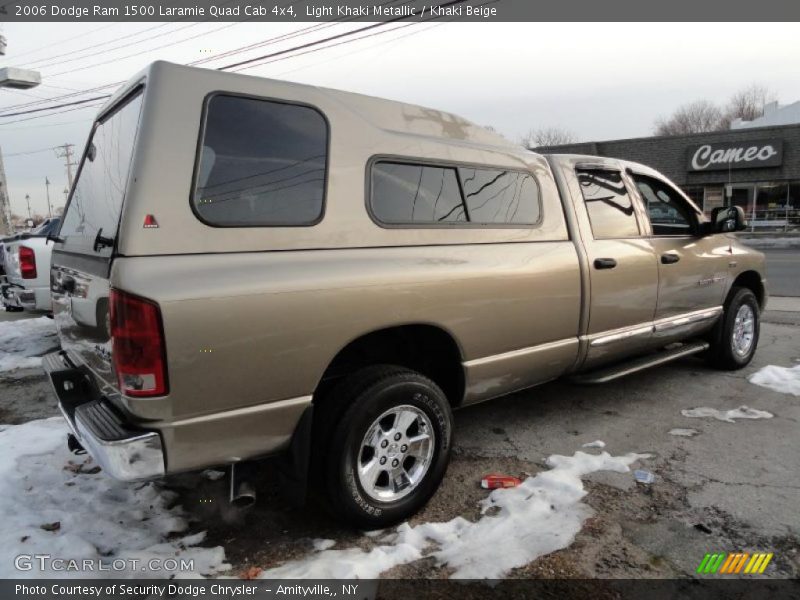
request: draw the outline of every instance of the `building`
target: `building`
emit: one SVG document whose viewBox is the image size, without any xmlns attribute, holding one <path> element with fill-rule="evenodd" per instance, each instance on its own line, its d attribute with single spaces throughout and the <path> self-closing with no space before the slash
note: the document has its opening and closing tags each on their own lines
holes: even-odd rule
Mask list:
<svg viewBox="0 0 800 600">
<path fill-rule="evenodd" d="M 800 124 L 765 127 L 749 127 L 733 130 L 674 136 L 653 137 L 578 143 L 533 149 L 543 153 L 570 153 L 607 156 L 639 162 L 659 170 L 677 184 L 707 213 L 717 206 L 736 205 L 743 207 L 754 228 L 767 227 L 786 229 L 800 226 Z"/>
<path fill-rule="evenodd" d="M 789 105 L 781 106 L 775 101 L 764 106 L 764 115 L 751 121 L 744 121 L 741 119 L 735 119 L 731 124 L 731 129 L 736 129 L 796 124 L 800 123 L 800 100 Z"/>
</svg>

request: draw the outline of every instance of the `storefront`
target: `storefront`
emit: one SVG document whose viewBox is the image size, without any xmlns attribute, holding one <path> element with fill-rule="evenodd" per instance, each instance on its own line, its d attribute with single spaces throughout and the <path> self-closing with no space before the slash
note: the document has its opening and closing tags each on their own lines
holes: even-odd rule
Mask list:
<svg viewBox="0 0 800 600">
<path fill-rule="evenodd" d="M 536 148 L 537 152 L 589 154 L 615 157 L 643 163 L 659 170 L 679 185 L 707 213 L 717 206 L 730 205 L 742 206 L 754 228 L 790 229 L 800 227 L 800 124 L 782 126 L 744 129 L 680 136 L 655 137 L 580 143 L 544 148 Z"/>
</svg>

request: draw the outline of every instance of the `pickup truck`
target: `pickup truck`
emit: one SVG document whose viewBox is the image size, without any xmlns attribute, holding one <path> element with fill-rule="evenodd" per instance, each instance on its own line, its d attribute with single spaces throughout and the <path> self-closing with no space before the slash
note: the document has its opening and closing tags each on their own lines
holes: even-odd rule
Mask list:
<svg viewBox="0 0 800 600">
<path fill-rule="evenodd" d="M 410 516 L 433 495 L 445 472 L 453 441 L 452 411 L 565 376 L 587 384 L 611 381 L 628 373 L 692 355 L 702 356 L 719 369 L 738 369 L 748 364 L 757 348 L 760 315 L 767 300 L 763 255 L 742 245 L 732 233 L 745 225 L 741 208 L 721 207 L 708 218 L 678 187 L 647 166 L 602 156 L 539 156 L 453 114 L 397 102 L 305 85 L 155 62 L 115 93 L 99 114 L 86 147 L 53 252 L 52 299 L 63 350 L 45 357 L 44 365 L 72 432 L 71 448 L 88 450 L 109 475 L 124 480 L 146 479 L 229 464 L 233 501 L 245 498 L 243 471 L 258 469 L 261 457 L 280 456 L 282 475 L 302 497 L 312 492 L 335 514 L 359 528 L 377 528 Z M 95 297 L 95 324 L 83 323 L 74 310 L 76 296 Z"/>
<path fill-rule="evenodd" d="M 26 309 L 39 312 L 51 312 L 50 283 L 50 263 L 53 243 L 50 237 L 59 227 L 60 218 L 55 217 L 46 220 L 37 229 L 5 238 L 0 245 L 0 262 L 4 264 L 5 276 L 0 285 L 0 295 L 6 311 L 20 311 Z"/>
</svg>

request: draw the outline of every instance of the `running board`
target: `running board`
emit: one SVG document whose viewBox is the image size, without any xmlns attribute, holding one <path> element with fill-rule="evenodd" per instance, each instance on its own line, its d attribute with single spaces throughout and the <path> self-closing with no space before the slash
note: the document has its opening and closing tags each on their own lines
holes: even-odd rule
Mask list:
<svg viewBox="0 0 800 600">
<path fill-rule="evenodd" d="M 707 350 L 710 346 L 709 342 L 700 341 L 687 343 L 675 348 L 663 350 L 657 353 L 648 355 L 585 373 L 576 375 L 570 378 L 573 382 L 581 384 L 596 384 L 605 383 L 633 373 L 666 363 Z"/>
</svg>

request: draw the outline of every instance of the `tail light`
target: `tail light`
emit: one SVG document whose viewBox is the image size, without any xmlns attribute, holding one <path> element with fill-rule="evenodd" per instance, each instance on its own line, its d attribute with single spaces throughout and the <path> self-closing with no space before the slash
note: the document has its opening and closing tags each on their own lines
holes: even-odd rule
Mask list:
<svg viewBox="0 0 800 600">
<path fill-rule="evenodd" d="M 113 288 L 110 293 L 110 312 L 113 361 L 121 393 L 135 397 L 149 397 L 166 395 L 168 391 L 165 344 L 160 310 L 157 304 L 151 301 Z"/>
<path fill-rule="evenodd" d="M 21 275 L 23 279 L 35 279 L 37 276 L 37 272 L 35 254 L 34 250 L 25 246 L 19 246 L 19 258 Z"/>
</svg>

